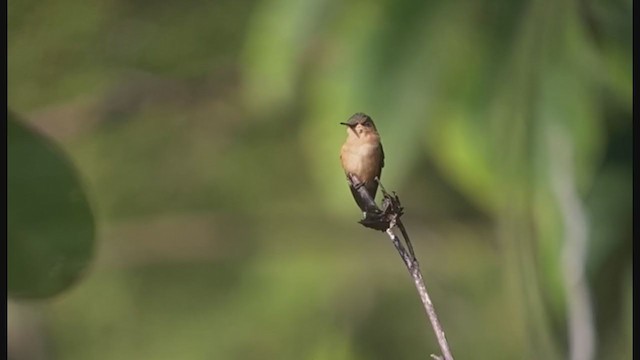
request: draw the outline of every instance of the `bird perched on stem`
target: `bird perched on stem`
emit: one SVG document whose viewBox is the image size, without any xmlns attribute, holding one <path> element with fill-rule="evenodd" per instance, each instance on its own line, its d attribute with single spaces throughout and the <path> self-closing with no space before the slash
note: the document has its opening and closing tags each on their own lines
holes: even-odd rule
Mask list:
<svg viewBox="0 0 640 360">
<path fill-rule="evenodd" d="M 340 157 L 342 166 L 348 179 L 351 192 L 357 204 L 364 213 L 365 218 L 370 211 L 375 210 L 375 203 L 372 204 L 361 196 L 358 191 L 363 185 L 373 201 L 374 201 L 381 174 L 381 171 L 384 166 L 384 154 L 379 134 L 371 117 L 363 113 L 356 113 L 346 122 L 340 122 L 347 127 L 347 138 L 341 149 Z"/>
</svg>

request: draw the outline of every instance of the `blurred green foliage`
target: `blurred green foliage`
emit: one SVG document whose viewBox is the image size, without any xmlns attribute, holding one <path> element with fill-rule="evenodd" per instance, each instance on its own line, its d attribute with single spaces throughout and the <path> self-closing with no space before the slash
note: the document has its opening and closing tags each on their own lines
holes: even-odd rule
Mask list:
<svg viewBox="0 0 640 360">
<path fill-rule="evenodd" d="M 8 273 L 8 291 L 10 296 L 18 298 L 37 298 L 53 296 L 66 289 L 84 273 L 89 265 L 93 254 L 94 240 L 94 223 L 91 211 L 82 186 L 73 166 L 64 155 L 46 139 L 35 134 L 10 112 L 7 117 L 8 157 L 7 180 L 8 198 L 8 224 L 7 233 L 10 240 L 7 245 Z"/>
<path fill-rule="evenodd" d="M 384 235 L 357 226 L 358 213 L 347 188 L 336 155 L 346 134 L 337 124 L 360 110 L 372 116 L 381 132 L 387 159 L 382 178 L 386 187 L 397 191 L 406 209 L 405 221 L 416 247 L 425 278 L 456 358 L 527 359 L 569 358 L 570 289 L 565 278 L 566 246 L 576 233 L 586 239 L 586 273 L 596 332 L 595 357 L 620 360 L 631 357 L 631 166 L 632 88 L 631 1 L 480 1 L 356 0 L 164 1 L 8 1 L 8 103 L 33 129 L 57 144 L 71 160 L 85 188 L 96 225 L 97 245 L 90 271 L 72 287 L 31 307 L 45 322 L 50 357 L 65 359 L 185 358 L 190 359 L 357 359 L 424 358 L 438 349 L 406 272 Z M 24 277 L 36 258 L 13 257 L 9 251 L 9 287 L 33 287 Z M 34 166 L 46 172 L 49 160 L 35 158 L 37 146 L 10 159 L 9 176 Z M 86 254 L 87 244 L 79 232 L 68 227 L 68 236 L 50 233 L 50 243 L 70 242 L 78 253 Z M 17 195 L 9 186 L 9 197 L 26 209 L 39 203 L 35 192 Z M 66 181 L 52 179 L 41 185 L 54 193 L 65 195 Z M 9 249 L 23 242 L 9 233 Z M 9 132 L 10 155 L 16 134 Z M 59 212 L 44 204 L 45 215 Z"/>
</svg>

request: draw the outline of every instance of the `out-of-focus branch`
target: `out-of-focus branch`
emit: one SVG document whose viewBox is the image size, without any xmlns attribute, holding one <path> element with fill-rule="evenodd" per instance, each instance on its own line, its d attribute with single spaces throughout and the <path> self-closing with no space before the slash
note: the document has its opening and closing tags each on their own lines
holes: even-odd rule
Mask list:
<svg viewBox="0 0 640 360">
<path fill-rule="evenodd" d="M 395 193 L 391 194 L 387 193 L 381 183 L 380 185 L 383 196 L 382 209 L 378 208 L 374 201 L 363 186 L 359 187 L 355 187 L 363 200 L 367 203 L 367 207 L 375 210 L 365 213 L 365 219 L 359 221 L 363 226 L 386 232 L 398 252 L 414 282 L 416 288 L 432 326 L 443 356 L 431 355 L 432 358 L 439 360 L 454 360 L 445 336 L 445 333 L 438 319 L 435 309 L 428 293 L 420 270 L 419 264 L 414 252 L 406 230 L 400 219 L 403 213 L 403 209 L 399 199 Z M 399 228 L 409 251 L 407 251 L 400 239 L 393 231 L 397 226 Z M 357 183 L 357 178 L 348 177 L 351 186 Z"/>
<path fill-rule="evenodd" d="M 563 219 L 565 236 L 562 257 L 563 272 L 568 301 L 569 352 L 570 360 L 590 360 L 594 358 L 595 340 L 595 334 L 591 301 L 585 274 L 588 230 L 588 224 L 584 210 L 575 187 L 572 145 L 567 135 L 556 128 L 549 132 L 549 144 L 551 168 L 550 172 L 552 188 L 558 203 Z"/>
</svg>

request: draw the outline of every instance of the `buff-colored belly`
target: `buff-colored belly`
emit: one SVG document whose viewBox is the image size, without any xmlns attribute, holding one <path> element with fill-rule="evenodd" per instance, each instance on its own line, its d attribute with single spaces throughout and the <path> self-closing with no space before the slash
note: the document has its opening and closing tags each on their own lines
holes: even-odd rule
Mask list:
<svg viewBox="0 0 640 360">
<path fill-rule="evenodd" d="M 378 144 L 360 143 L 358 144 L 345 144 L 342 149 L 342 154 L 341 159 L 344 170 L 349 173 L 356 175 L 361 182 L 370 182 L 378 175 L 380 170 L 381 152 Z"/>
</svg>

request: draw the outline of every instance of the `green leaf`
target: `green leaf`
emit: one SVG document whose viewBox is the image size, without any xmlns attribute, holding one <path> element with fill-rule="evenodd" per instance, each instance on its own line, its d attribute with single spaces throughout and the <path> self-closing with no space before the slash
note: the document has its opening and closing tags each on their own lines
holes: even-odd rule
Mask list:
<svg viewBox="0 0 640 360">
<path fill-rule="evenodd" d="M 8 288 L 9 296 L 15 298 L 41 298 L 53 296 L 66 289 L 76 281 L 88 266 L 92 257 L 94 245 L 94 219 L 84 191 L 73 166 L 62 151 L 47 139 L 25 125 L 13 114 L 9 112 L 7 121 L 8 141 L 8 254 Z"/>
</svg>

